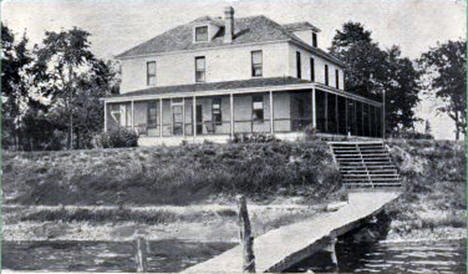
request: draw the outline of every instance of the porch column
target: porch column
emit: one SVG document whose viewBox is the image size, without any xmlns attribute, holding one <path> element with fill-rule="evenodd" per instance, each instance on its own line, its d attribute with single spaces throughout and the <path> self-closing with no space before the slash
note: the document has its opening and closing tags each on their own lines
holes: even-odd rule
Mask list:
<svg viewBox="0 0 468 274">
<path fill-rule="evenodd" d="M 274 117 L 273 100 L 273 95 L 272 91 L 269 91 L 269 95 L 270 109 L 270 132 L 273 136 L 274 134 Z"/>
<path fill-rule="evenodd" d="M 107 132 L 107 103 L 108 102 L 104 101 L 104 132 Z"/>
<path fill-rule="evenodd" d="M 344 101 L 345 99 L 345 135 L 349 135 L 349 131 L 348 127 L 349 129 L 348 120 L 348 100 L 345 96 Z"/>
<path fill-rule="evenodd" d="M 325 118 L 324 121 L 325 121 L 324 125 L 325 133 L 328 133 L 328 93 L 326 90 L 324 93 L 324 111 L 325 109 L 324 118 Z"/>
<path fill-rule="evenodd" d="M 385 116 L 386 116 L 385 114 L 386 108 L 385 110 L 386 106 L 386 102 L 385 98 L 386 100 L 385 90 L 383 90 L 383 96 L 382 113 L 382 139 L 385 139 L 385 119 L 386 121 Z"/>
<path fill-rule="evenodd" d="M 135 130 L 135 126 L 134 123 L 135 119 L 134 114 L 134 100 L 131 100 L 131 120 L 132 130 Z"/>
<path fill-rule="evenodd" d="M 185 109 L 185 97 L 183 97 L 182 100 L 182 112 L 183 116 L 182 123 L 182 134 L 184 138 L 185 136 L 185 114 L 186 116 Z"/>
<path fill-rule="evenodd" d="M 193 113 L 192 118 L 193 116 L 193 136 L 196 137 L 197 135 L 196 129 L 197 125 L 196 123 L 197 119 L 196 106 L 196 96 L 193 96 L 193 104 L 192 109 Z"/>
<path fill-rule="evenodd" d="M 336 132 L 338 135 L 340 131 L 339 130 L 339 116 L 338 101 L 338 97 L 340 96 L 336 95 L 335 96 L 335 114 L 336 128 Z"/>
<path fill-rule="evenodd" d="M 161 138 L 163 135 L 163 107 L 162 98 L 160 98 L 159 103 L 160 107 L 159 108 L 160 113 L 159 128 L 159 134 Z"/>
<path fill-rule="evenodd" d="M 230 93 L 230 130 L 231 138 L 234 138 L 234 106 L 234 102 L 233 95 L 234 94 Z"/>
<path fill-rule="evenodd" d="M 365 136 L 365 132 L 364 128 L 365 130 L 364 115 L 365 117 L 364 112 L 364 104 L 366 103 L 362 102 L 361 103 L 361 128 L 362 136 Z"/>
<path fill-rule="evenodd" d="M 369 137 L 372 137 L 372 130 L 371 115 L 371 106 L 370 104 L 366 105 L 368 106 L 368 112 L 367 110 L 368 116 L 368 130 L 369 128 L 368 133 Z"/>
<path fill-rule="evenodd" d="M 312 126 L 315 130 L 317 128 L 316 113 L 317 109 L 316 108 L 316 95 L 315 88 L 312 88 Z"/>
</svg>

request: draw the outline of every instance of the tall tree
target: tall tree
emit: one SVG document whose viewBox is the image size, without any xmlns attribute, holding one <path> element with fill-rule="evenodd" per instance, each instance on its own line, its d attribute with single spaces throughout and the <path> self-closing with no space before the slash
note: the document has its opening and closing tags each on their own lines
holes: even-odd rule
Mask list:
<svg viewBox="0 0 468 274">
<path fill-rule="evenodd" d="M 78 84 L 79 80 L 78 76 L 91 69 L 96 60 L 90 48 L 90 43 L 88 40 L 90 33 L 75 27 L 69 31 L 53 32 L 46 32 L 42 48 L 36 47 L 37 61 L 35 69 L 37 84 L 41 86 L 44 96 L 50 96 L 54 101 L 56 106 L 62 107 L 63 114 L 68 118 L 67 126 L 68 130 L 67 137 L 67 147 L 71 150 L 73 142 L 72 139 L 74 135 L 73 132 L 74 127 L 73 122 L 73 118 L 76 111 L 74 100 L 79 90 Z"/>
<path fill-rule="evenodd" d="M 450 41 L 442 44 L 438 43 L 437 46 L 422 54 L 418 61 L 427 81 L 426 88 L 431 91 L 428 92 L 443 100 L 444 104 L 436 110 L 440 113 L 445 113 L 455 122 L 455 137 L 458 141 L 461 133 L 466 133 L 466 113 L 465 102 L 466 80 L 466 41 L 462 40 Z"/>
<path fill-rule="evenodd" d="M 382 50 L 377 43 L 372 41 L 371 35 L 371 31 L 365 29 L 362 24 L 355 22 L 348 22 L 343 25 L 342 30 L 337 30 L 332 42 L 330 52 L 344 61 L 347 65 L 345 72 L 346 73 L 345 84 L 347 91 L 365 96 L 370 96 L 374 95 L 382 96 L 382 93 L 385 89 L 387 103 L 386 115 L 387 133 L 394 134 L 401 130 L 413 127 L 413 123 L 418 120 L 414 115 L 413 109 L 418 101 L 418 96 L 419 88 L 417 82 L 418 74 L 410 60 L 402 57 L 399 48 L 395 46 L 387 50 Z"/>
<path fill-rule="evenodd" d="M 28 66 L 32 63 L 32 58 L 27 46 L 28 41 L 25 32 L 20 41 L 16 44 L 14 35 L 6 25 L 2 24 L 1 28 L 2 34 L 2 39 L 1 43 L 2 49 L 2 70 L 1 74 L 2 82 L 2 115 L 3 129 L 2 140 L 4 144 L 11 143 L 18 149 L 21 142 L 21 135 L 22 119 L 29 103 L 28 88 Z"/>
</svg>

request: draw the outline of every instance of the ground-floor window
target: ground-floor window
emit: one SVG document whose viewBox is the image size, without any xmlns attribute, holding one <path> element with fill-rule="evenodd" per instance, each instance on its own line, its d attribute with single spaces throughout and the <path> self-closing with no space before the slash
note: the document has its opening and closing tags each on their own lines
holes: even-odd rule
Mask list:
<svg viewBox="0 0 468 274">
<path fill-rule="evenodd" d="M 221 102 L 221 98 L 219 97 L 215 97 L 217 98 L 213 98 L 212 103 L 212 120 L 215 125 L 222 125 L 222 121 Z"/>
</svg>

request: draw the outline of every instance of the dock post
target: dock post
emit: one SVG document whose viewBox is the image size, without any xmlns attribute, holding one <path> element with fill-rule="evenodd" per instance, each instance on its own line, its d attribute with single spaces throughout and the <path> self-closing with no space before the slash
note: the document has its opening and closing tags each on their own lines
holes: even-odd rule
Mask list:
<svg viewBox="0 0 468 274">
<path fill-rule="evenodd" d="M 328 244 L 324 249 L 324 251 L 329 252 L 332 263 L 335 267 L 338 267 L 338 262 L 336 254 L 336 246 L 337 238 L 335 237 L 331 237 Z"/>
<path fill-rule="evenodd" d="M 237 196 L 238 201 L 239 213 L 238 218 L 240 230 L 240 241 L 242 246 L 243 254 L 242 253 L 243 259 L 243 266 L 242 272 L 255 273 L 255 257 L 253 251 L 253 243 L 254 239 L 251 230 L 251 226 L 248 213 L 245 196 L 241 195 Z"/>
<path fill-rule="evenodd" d="M 136 258 L 137 268 L 136 272 L 145 272 L 147 271 L 146 258 L 146 253 L 147 249 L 145 246 L 150 243 L 147 243 L 145 240 L 142 235 L 137 235 L 135 247 L 136 249 Z"/>
</svg>

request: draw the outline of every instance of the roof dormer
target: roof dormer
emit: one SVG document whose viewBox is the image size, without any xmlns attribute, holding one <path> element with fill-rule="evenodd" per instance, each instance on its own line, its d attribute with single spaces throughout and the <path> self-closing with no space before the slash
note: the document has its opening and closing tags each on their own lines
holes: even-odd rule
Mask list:
<svg viewBox="0 0 468 274">
<path fill-rule="evenodd" d="M 318 34 L 321 30 L 319 29 L 308 22 L 297 22 L 299 23 L 294 23 L 282 25 L 285 29 L 299 38 L 304 42 L 312 46 L 317 48 L 318 46 Z"/>
<path fill-rule="evenodd" d="M 217 34 L 221 29 L 223 27 L 223 23 L 217 18 L 212 18 L 207 16 L 196 19 L 193 23 L 193 42 L 198 43 L 209 42 L 214 39 Z"/>
</svg>

